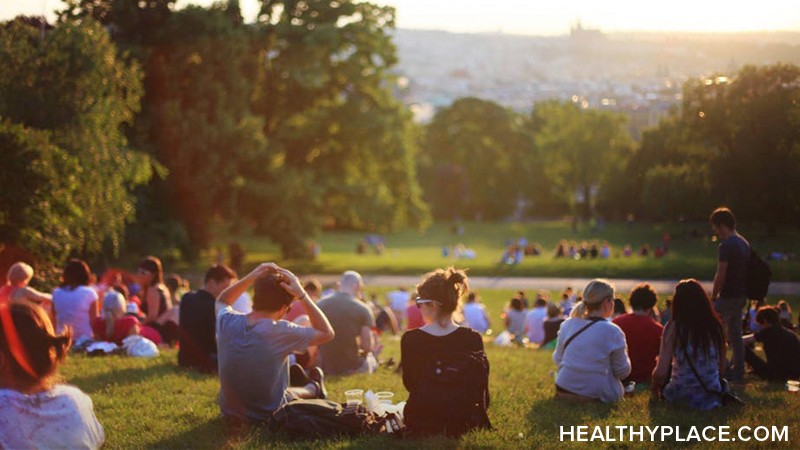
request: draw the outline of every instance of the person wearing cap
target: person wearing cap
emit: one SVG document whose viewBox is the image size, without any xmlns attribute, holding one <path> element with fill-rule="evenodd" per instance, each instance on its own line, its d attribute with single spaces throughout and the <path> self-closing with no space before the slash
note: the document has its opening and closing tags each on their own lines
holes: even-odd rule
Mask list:
<svg viewBox="0 0 800 450">
<path fill-rule="evenodd" d="M 222 415 L 234 422 L 246 421 L 263 422 L 271 418 L 273 412 L 288 402 L 297 399 L 326 397 L 322 369 L 312 368 L 308 378 L 303 386 L 290 386 L 290 380 L 295 384 L 298 380 L 290 379 L 289 354 L 304 352 L 309 346 L 322 344 L 334 338 L 334 331 L 326 317 L 306 292 L 297 277 L 291 272 L 272 263 L 262 263 L 249 274 L 223 291 L 218 297 L 220 309 L 217 317 L 218 369 L 220 381 L 219 404 Z M 294 299 L 301 299 L 304 303 L 312 327 L 302 327 L 281 319 L 289 309 Z M 235 311 L 231 306 L 250 286 L 254 286 L 253 303 L 253 312 L 245 315 Z"/>
<path fill-rule="evenodd" d="M 628 377 L 631 371 L 631 363 L 628 356 L 624 332 L 619 327 L 607 320 L 613 314 L 614 300 L 614 287 L 606 280 L 594 279 L 585 287 L 583 294 L 583 300 L 575 305 L 572 316 L 561 324 L 556 349 L 552 357 L 558 367 L 556 379 L 556 396 L 560 398 L 568 398 L 584 400 L 594 399 L 609 403 L 623 399 L 624 389 L 621 381 Z"/>
</svg>

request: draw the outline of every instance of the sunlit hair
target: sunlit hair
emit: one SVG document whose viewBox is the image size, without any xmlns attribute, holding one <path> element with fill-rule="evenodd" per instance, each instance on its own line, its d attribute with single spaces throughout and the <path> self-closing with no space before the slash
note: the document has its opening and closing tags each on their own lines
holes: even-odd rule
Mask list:
<svg viewBox="0 0 800 450">
<path fill-rule="evenodd" d="M 718 227 L 723 225 L 730 229 L 735 229 L 736 225 L 736 219 L 733 213 L 729 208 L 725 207 L 719 207 L 713 211 L 709 218 L 710 223 Z"/>
<path fill-rule="evenodd" d="M 574 306 L 569 317 L 587 317 L 590 313 L 602 308 L 603 301 L 614 298 L 615 288 L 611 283 L 603 279 L 595 279 L 588 283 L 583 292 L 583 299 Z"/>
<path fill-rule="evenodd" d="M 436 301 L 439 305 L 437 320 L 445 320 L 452 316 L 458 309 L 460 299 L 469 292 L 468 279 L 465 272 L 451 267 L 446 269 L 438 269 L 425 275 L 422 282 L 418 284 L 416 289 L 419 297 Z"/>
<path fill-rule="evenodd" d="M 549 303 L 547 306 L 547 314 L 548 318 L 556 318 L 563 313 L 560 307 L 554 303 Z"/>
<path fill-rule="evenodd" d="M 282 280 L 278 274 L 272 273 L 267 273 L 256 279 L 254 285 L 253 306 L 254 310 L 273 312 L 279 311 L 281 308 L 289 306 L 293 302 L 293 297 L 280 284 Z"/>
<path fill-rule="evenodd" d="M 721 320 L 712 306 L 706 291 L 696 279 L 686 279 L 680 281 L 675 288 L 671 310 L 671 320 L 675 325 L 677 333 L 678 344 L 682 346 L 689 345 L 708 354 L 712 346 L 720 351 L 723 347 L 724 337 Z"/>
<path fill-rule="evenodd" d="M 102 314 L 105 321 L 106 329 L 106 339 L 111 340 L 114 333 L 116 320 L 124 315 L 126 310 L 126 304 L 125 297 L 118 291 L 111 289 L 105 295 L 103 299 L 103 305 Z"/>
<path fill-rule="evenodd" d="M 40 306 L 25 300 L 8 304 L 10 315 L 14 330 L 6 330 L 2 321 L 0 321 L 0 351 L 9 374 L 13 379 L 15 389 L 26 390 L 43 385 L 47 390 L 52 382 L 58 366 L 66 357 L 67 352 L 72 340 L 72 331 L 70 327 L 65 327 L 64 333 L 60 335 L 55 334 L 52 322 L 48 316 Z M 33 374 L 27 372 L 19 363 L 9 348 L 9 337 L 10 332 L 16 332 L 27 359 L 28 365 L 33 369 Z"/>
<path fill-rule="evenodd" d="M 768 323 L 771 325 L 778 325 L 780 322 L 780 311 L 778 307 L 772 306 L 765 306 L 758 309 L 755 319 L 759 324 L 763 324 Z"/>
<path fill-rule="evenodd" d="M 8 283 L 14 285 L 22 285 L 29 281 L 33 276 L 34 272 L 32 267 L 26 263 L 22 262 L 16 262 L 8 270 L 6 278 Z"/>
<path fill-rule="evenodd" d="M 154 256 L 148 256 L 141 261 L 138 268 L 145 270 L 153 274 L 153 278 L 150 285 L 153 286 L 163 283 L 163 272 L 162 265 L 160 259 Z"/>
</svg>

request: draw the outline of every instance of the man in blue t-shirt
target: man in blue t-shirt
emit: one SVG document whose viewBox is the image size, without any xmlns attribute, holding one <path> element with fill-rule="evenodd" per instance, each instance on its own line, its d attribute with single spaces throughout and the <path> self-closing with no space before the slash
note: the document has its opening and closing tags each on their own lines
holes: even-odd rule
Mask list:
<svg viewBox="0 0 800 450">
<path fill-rule="evenodd" d="M 713 211 L 709 220 L 715 233 L 721 241 L 718 252 L 718 263 L 713 285 L 712 298 L 716 310 L 720 316 L 726 333 L 726 337 L 733 352 L 732 373 L 728 374 L 730 379 L 734 381 L 741 381 L 744 374 L 744 345 L 742 339 L 742 323 L 743 309 L 746 303 L 746 286 L 747 266 L 750 256 L 750 245 L 736 230 L 736 218 L 730 209 L 722 207 Z"/>
</svg>

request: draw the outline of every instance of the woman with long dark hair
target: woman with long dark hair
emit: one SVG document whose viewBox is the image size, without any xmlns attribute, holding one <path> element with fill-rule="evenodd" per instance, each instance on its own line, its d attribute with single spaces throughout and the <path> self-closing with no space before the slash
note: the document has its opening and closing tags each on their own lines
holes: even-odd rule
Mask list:
<svg viewBox="0 0 800 450">
<path fill-rule="evenodd" d="M 156 256 L 147 256 L 138 266 L 138 278 L 143 297 L 140 310 L 145 314 L 145 325 L 157 330 L 165 342 L 173 343 L 177 340 L 178 330 L 177 324 L 169 320 L 173 302 L 169 291 L 163 281 L 164 279 L 161 261 Z"/>
<path fill-rule="evenodd" d="M 652 385 L 654 394 L 671 402 L 684 402 L 696 409 L 709 410 L 721 405 L 720 396 L 714 392 L 721 392 L 720 373 L 724 373 L 726 365 L 726 348 L 722 324 L 705 290 L 696 279 L 687 279 L 679 282 L 675 289 L 671 311 L 671 319 L 664 329 L 657 366 L 654 371 Z M 672 363 L 670 379 L 665 383 Z"/>
<path fill-rule="evenodd" d="M 57 329 L 58 333 L 62 333 L 67 326 L 72 328 L 74 338 L 76 342 L 87 339 L 92 338 L 91 320 L 99 315 L 98 294 L 90 287 L 91 281 L 91 273 L 87 264 L 79 259 L 71 259 L 64 267 L 61 286 L 53 292 L 52 299 L 55 312 Z"/>
</svg>

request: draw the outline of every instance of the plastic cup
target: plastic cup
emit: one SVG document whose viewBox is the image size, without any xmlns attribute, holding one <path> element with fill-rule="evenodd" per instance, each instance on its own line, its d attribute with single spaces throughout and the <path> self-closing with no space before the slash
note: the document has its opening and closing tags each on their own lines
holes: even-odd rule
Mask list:
<svg viewBox="0 0 800 450">
<path fill-rule="evenodd" d="M 364 391 L 361 389 L 352 389 L 354 390 L 349 390 L 345 392 L 346 402 L 347 407 L 356 407 L 363 403 L 363 395 Z"/>
<path fill-rule="evenodd" d="M 788 380 L 786 384 L 787 389 L 789 392 L 796 393 L 800 390 L 800 381 L 794 380 Z"/>
<path fill-rule="evenodd" d="M 391 405 L 393 402 L 393 398 L 395 394 L 393 392 L 383 391 L 382 392 L 378 392 L 377 391 L 376 396 L 380 404 L 386 404 Z"/>
<path fill-rule="evenodd" d="M 635 390 L 636 383 L 634 382 L 627 382 L 624 387 L 625 393 L 626 395 L 630 395 L 634 394 Z"/>
</svg>

